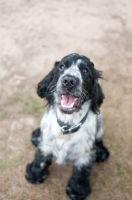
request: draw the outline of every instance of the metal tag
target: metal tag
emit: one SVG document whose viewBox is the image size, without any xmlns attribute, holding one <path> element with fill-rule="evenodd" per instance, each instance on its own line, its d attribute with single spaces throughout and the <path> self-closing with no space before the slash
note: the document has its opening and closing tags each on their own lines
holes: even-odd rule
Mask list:
<svg viewBox="0 0 132 200">
<path fill-rule="evenodd" d="M 57 136 L 58 139 L 62 139 L 66 141 L 69 141 L 70 138 L 70 134 L 64 134 L 61 132 L 59 132 Z"/>
</svg>

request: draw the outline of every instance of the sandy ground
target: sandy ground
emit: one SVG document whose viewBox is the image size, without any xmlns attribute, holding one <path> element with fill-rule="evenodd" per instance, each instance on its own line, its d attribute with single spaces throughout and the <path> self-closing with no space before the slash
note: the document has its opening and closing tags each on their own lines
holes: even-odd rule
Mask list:
<svg viewBox="0 0 132 200">
<path fill-rule="evenodd" d="M 96 68 L 103 71 L 104 76 L 108 81 L 102 81 L 102 85 L 106 98 L 102 107 L 102 111 L 105 117 L 105 135 L 104 140 L 112 155 L 106 164 L 95 164 L 90 178 L 93 192 L 87 199 L 94 200 L 130 200 L 132 196 L 132 134 L 131 136 L 132 125 L 131 121 L 132 117 L 132 20 L 132 1 L 128 0 L 78 0 L 74 1 L 66 0 L 56 0 L 52 1 L 46 0 L 16 0 L 10 1 L 0 0 L 0 97 L 0 195 L 0 200 L 69 200 L 65 193 L 65 189 L 68 180 L 71 174 L 72 168 L 70 164 L 63 166 L 59 166 L 54 163 L 50 168 L 50 176 L 42 185 L 32 185 L 27 182 L 24 177 L 26 164 L 32 160 L 34 155 L 35 149 L 30 143 L 30 137 L 32 130 L 37 127 L 44 111 L 44 102 L 36 96 L 36 85 L 53 66 L 54 61 L 58 61 L 64 56 L 70 53 L 75 52 L 82 54 L 90 58 L 94 63 Z"/>
</svg>

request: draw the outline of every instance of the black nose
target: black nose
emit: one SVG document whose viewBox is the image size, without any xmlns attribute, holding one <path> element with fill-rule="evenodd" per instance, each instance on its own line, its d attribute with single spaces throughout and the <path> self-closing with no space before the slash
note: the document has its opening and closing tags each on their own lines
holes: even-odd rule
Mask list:
<svg viewBox="0 0 132 200">
<path fill-rule="evenodd" d="M 62 84 L 64 87 L 71 88 L 76 85 L 76 81 L 77 82 L 75 78 L 76 77 L 70 76 L 65 76 L 64 78 L 63 76 L 62 83 Z"/>
</svg>

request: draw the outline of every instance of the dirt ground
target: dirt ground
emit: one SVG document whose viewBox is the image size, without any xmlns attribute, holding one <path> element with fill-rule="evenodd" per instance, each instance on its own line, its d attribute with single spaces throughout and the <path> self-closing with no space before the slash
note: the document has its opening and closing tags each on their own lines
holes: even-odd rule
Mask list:
<svg viewBox="0 0 132 200">
<path fill-rule="evenodd" d="M 10 1 L 0 0 L 0 102 L 0 200 L 69 200 L 65 193 L 65 188 L 72 171 L 71 165 L 59 166 L 54 163 L 50 168 L 50 175 L 48 179 L 40 185 L 32 185 L 27 182 L 24 177 L 26 164 L 32 161 L 36 149 L 30 143 L 30 136 L 32 131 L 38 126 L 44 111 L 45 102 L 37 97 L 36 90 L 36 85 L 53 66 L 54 61 L 58 61 L 64 56 L 70 53 L 75 52 L 82 54 L 90 58 L 94 63 L 96 68 L 103 71 L 103 75 L 108 80 L 101 82 L 106 98 L 101 110 L 105 118 L 105 133 L 104 140 L 106 145 L 109 149 L 111 154 L 109 161 L 103 164 L 95 164 L 90 178 L 92 190 L 92 194 L 86 199 L 95 200 L 128 200 L 132 199 L 132 121 L 132 65 L 132 1 L 128 0 L 78 0 L 74 1 L 66 0 L 56 0 L 52 1 L 46 0 L 16 0 Z"/>
</svg>

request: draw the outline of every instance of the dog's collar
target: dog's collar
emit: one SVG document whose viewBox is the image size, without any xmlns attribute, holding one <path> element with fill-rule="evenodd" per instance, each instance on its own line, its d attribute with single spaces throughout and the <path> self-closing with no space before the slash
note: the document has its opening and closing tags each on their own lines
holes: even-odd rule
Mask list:
<svg viewBox="0 0 132 200">
<path fill-rule="evenodd" d="M 78 124 L 74 125 L 70 126 L 72 125 L 66 124 L 60 120 L 58 119 L 58 115 L 57 117 L 57 121 L 60 126 L 61 126 L 61 130 L 63 134 L 67 134 L 77 132 L 80 128 L 81 126 L 85 121 L 89 112 L 89 109 L 86 114 Z"/>
</svg>

